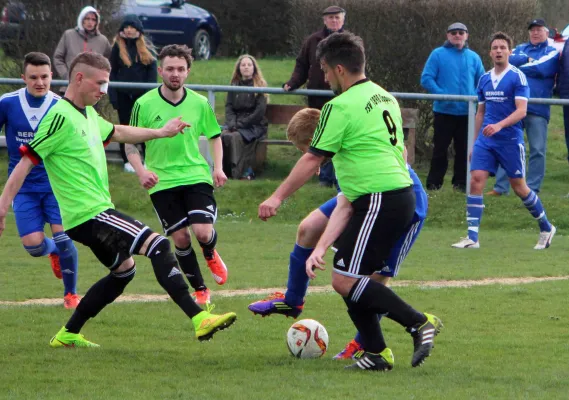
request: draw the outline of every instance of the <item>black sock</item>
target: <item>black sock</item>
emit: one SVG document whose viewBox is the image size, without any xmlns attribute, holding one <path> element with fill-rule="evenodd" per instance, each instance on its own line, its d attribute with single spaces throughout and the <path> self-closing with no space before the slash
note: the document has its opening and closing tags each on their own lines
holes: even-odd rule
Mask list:
<svg viewBox="0 0 569 400">
<path fill-rule="evenodd" d="M 192 318 L 199 313 L 203 311 L 193 300 L 188 290 L 188 286 L 183 278 L 182 272 L 178 269 L 178 265 L 174 256 L 171 251 L 169 240 L 161 236 L 156 236 L 148 246 L 149 250 L 146 256 L 150 258 L 156 278 L 159 283 L 173 300 L 182 310 L 188 317 Z"/>
<path fill-rule="evenodd" d="M 390 289 L 381 283 L 372 280 L 368 277 L 363 277 L 358 280 L 351 289 L 348 297 L 353 302 L 369 308 L 379 314 L 386 314 L 387 317 L 397 322 L 406 328 L 411 327 L 419 323 L 423 324 L 426 320 L 425 316 L 406 303 Z"/>
<path fill-rule="evenodd" d="M 348 313 L 360 335 L 362 344 L 365 351 L 377 354 L 383 351 L 387 347 L 382 332 L 378 314 L 370 309 L 352 302 L 349 298 L 343 298 L 348 308 Z"/>
<path fill-rule="evenodd" d="M 179 264 L 190 284 L 194 290 L 202 290 L 207 289 L 202 275 L 200 269 L 195 252 L 190 244 L 187 249 L 181 249 L 176 246 L 175 250 L 175 254 Z"/>
<path fill-rule="evenodd" d="M 204 255 L 208 259 L 213 257 L 214 252 L 217 242 L 217 232 L 213 228 L 212 236 L 209 242 L 205 243 L 201 242 L 199 242 L 201 247 Z"/>
<path fill-rule="evenodd" d="M 108 275 L 98 281 L 90 288 L 82 299 L 66 325 L 66 329 L 72 333 L 79 333 L 82 328 L 88 319 L 95 317 L 105 306 L 111 303 L 122 294 L 125 288 L 134 277 L 136 270 L 135 264 L 131 269 L 123 272 L 117 273 L 112 272 Z"/>
</svg>

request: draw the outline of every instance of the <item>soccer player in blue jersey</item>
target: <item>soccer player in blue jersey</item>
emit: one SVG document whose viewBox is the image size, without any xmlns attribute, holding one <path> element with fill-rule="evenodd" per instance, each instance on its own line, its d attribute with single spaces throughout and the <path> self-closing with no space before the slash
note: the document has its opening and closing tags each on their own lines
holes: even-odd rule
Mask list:
<svg viewBox="0 0 569 400">
<path fill-rule="evenodd" d="M 540 230 L 539 240 L 533 249 L 541 250 L 549 247 L 557 229 L 548 220 L 543 206 L 537 194 L 528 187 L 525 180 L 525 152 L 523 139 L 522 120 L 526 115 L 530 92 L 525 74 L 509 63 L 509 57 L 512 51 L 512 39 L 503 32 L 497 32 L 492 36 L 490 54 L 495 67 L 481 77 L 477 89 L 479 101 L 476 117 L 475 134 L 475 144 L 472 152 L 470 194 L 467 199 L 467 212 L 468 236 L 451 246 L 457 248 L 479 248 L 479 227 L 484 207 L 482 193 L 489 175 L 495 174 L 499 164 L 506 172 L 513 189 L 530 213 L 538 222 Z"/>
<path fill-rule="evenodd" d="M 44 167 L 41 163 L 32 169 L 12 203 L 17 227 L 24 248 L 33 257 L 49 256 L 54 274 L 58 279 L 63 279 L 64 289 L 64 307 L 74 309 L 80 300 L 76 293 L 77 271 L 77 251 L 72 241 L 64 232 L 59 208 Z M 0 129 L 4 126 L 9 158 L 8 174 L 10 174 L 21 159 L 19 147 L 33 139 L 38 126 L 43 117 L 60 97 L 49 90 L 52 77 L 50 58 L 43 53 L 33 52 L 25 55 L 22 74 L 26 87 L 4 95 L 0 99 Z M 45 236 L 43 226 L 50 223 L 53 239 Z"/>
</svg>

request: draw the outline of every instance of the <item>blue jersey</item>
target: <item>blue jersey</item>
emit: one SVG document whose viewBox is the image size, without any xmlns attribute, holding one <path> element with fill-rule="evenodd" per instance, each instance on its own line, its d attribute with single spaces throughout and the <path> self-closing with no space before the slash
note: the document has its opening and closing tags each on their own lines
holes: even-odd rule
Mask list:
<svg viewBox="0 0 569 400">
<path fill-rule="evenodd" d="M 500 75 L 496 75 L 493 69 L 488 72 L 481 77 L 479 82 L 477 91 L 479 103 L 485 105 L 485 111 L 483 123 L 477 139 L 488 145 L 505 142 L 514 143 L 523 143 L 523 126 L 521 121 L 511 126 L 506 127 L 491 137 L 487 137 L 482 134 L 482 130 L 488 125 L 498 123 L 516 111 L 516 107 L 515 103 L 516 99 L 529 99 L 530 92 L 526 77 L 520 70 L 510 64 Z"/>
<path fill-rule="evenodd" d="M 27 91 L 25 87 L 16 91 L 8 93 L 0 97 L 0 129 L 4 127 L 9 157 L 9 163 L 8 174 L 9 176 L 21 158 L 19 148 L 22 144 L 30 142 L 34 137 L 35 133 L 40 122 L 43 117 L 47 112 L 57 101 L 60 97 L 51 92 L 40 98 L 32 97 Z M 34 192 L 52 192 L 49 180 L 45 169 L 43 163 L 32 168 L 26 179 L 19 193 Z"/>
</svg>

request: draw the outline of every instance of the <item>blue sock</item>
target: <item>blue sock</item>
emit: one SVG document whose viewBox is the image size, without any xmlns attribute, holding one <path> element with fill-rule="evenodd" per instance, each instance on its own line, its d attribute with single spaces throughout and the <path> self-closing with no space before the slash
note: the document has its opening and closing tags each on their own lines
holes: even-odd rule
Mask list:
<svg viewBox="0 0 569 400">
<path fill-rule="evenodd" d="M 291 306 L 301 306 L 304 302 L 304 298 L 306 294 L 309 282 L 309 279 L 305 270 L 305 263 L 310 256 L 313 250 L 312 248 L 305 248 L 295 244 L 293 252 L 290 253 L 289 270 L 287 289 L 285 296 L 285 302 Z"/>
<path fill-rule="evenodd" d="M 467 198 L 467 214 L 468 234 L 468 238 L 475 242 L 478 242 L 479 227 L 484 208 L 482 195 L 468 195 Z"/>
<path fill-rule="evenodd" d="M 359 331 L 355 334 L 354 341 L 360 344 L 361 346 L 362 342 L 361 336 L 359 332 Z M 383 315 L 382 314 L 378 314 L 378 319 L 380 322 Z"/>
<path fill-rule="evenodd" d="M 34 257 L 40 257 L 55 253 L 58 254 L 59 252 L 54 241 L 55 240 L 45 237 L 43 241 L 40 245 L 36 246 L 24 246 L 27 252 Z"/>
<path fill-rule="evenodd" d="M 528 210 L 533 217 L 538 220 L 540 231 L 545 232 L 550 232 L 552 228 L 551 225 L 546 216 L 546 214 L 542 204 L 538 196 L 534 191 L 530 191 L 527 197 L 522 199 L 524 205 Z"/>
<path fill-rule="evenodd" d="M 67 235 L 65 232 L 56 232 L 54 236 L 55 245 L 59 251 L 59 255 L 65 294 L 69 293 L 76 294 L 77 277 L 78 257 L 77 250 L 72 240 Z"/>
</svg>

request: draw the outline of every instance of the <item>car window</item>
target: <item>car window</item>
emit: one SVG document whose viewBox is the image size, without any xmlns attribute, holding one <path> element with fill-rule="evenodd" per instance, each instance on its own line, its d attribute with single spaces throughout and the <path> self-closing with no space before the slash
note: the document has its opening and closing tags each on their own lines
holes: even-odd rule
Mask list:
<svg viewBox="0 0 569 400">
<path fill-rule="evenodd" d="M 152 7 L 161 6 L 167 6 L 171 5 L 171 1 L 165 0 L 136 0 L 136 4 L 139 6 L 154 6 Z"/>
</svg>

